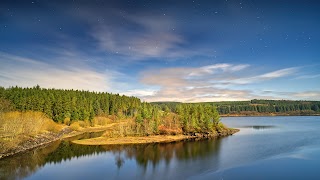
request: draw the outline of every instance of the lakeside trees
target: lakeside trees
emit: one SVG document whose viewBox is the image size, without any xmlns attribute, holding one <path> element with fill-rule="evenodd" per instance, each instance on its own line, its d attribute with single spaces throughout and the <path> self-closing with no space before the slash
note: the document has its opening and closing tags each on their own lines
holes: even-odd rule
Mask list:
<svg viewBox="0 0 320 180">
<path fill-rule="evenodd" d="M 118 130 L 121 135 L 141 135 L 164 134 L 175 134 L 203 132 L 208 132 L 213 131 L 215 126 L 218 125 L 220 118 L 217 110 L 213 104 L 180 104 L 173 109 L 166 106 L 142 102 L 138 98 L 134 97 L 122 96 L 118 94 L 72 90 L 50 89 L 46 89 L 36 86 L 32 88 L 24 88 L 18 87 L 4 88 L 0 87 L 0 110 L 4 112 L 7 111 L 15 111 L 26 112 L 31 111 L 42 112 L 52 119 L 56 122 L 63 123 L 70 125 L 71 122 L 80 121 L 85 121 L 92 125 L 94 118 L 98 116 L 111 117 L 119 122 L 126 119 L 125 125 L 121 125 Z"/>
<path fill-rule="evenodd" d="M 229 102 L 199 103 L 185 103 L 167 102 L 151 103 L 141 102 L 140 99 L 117 94 L 72 90 L 50 89 L 46 89 L 36 86 L 31 88 L 26 88 L 16 87 L 6 88 L 0 87 L 0 112 L 16 111 L 25 112 L 30 111 L 43 112 L 49 118 L 57 122 L 69 125 L 73 122 L 78 121 L 85 121 L 87 125 L 92 125 L 96 124 L 94 120 L 98 117 L 106 117 L 117 121 L 126 120 L 126 124 L 118 128 L 121 135 L 141 135 L 164 134 L 171 134 L 194 133 L 198 132 L 203 133 L 212 131 L 219 125 L 220 115 L 257 115 L 276 114 L 305 115 L 320 114 L 320 101 L 297 101 L 275 100 L 258 100 Z M 73 128 L 77 129 L 74 124 Z M 103 122 L 98 124 L 104 124 Z"/>
<path fill-rule="evenodd" d="M 280 100 L 259 100 L 255 99 L 250 101 L 236 101 L 216 102 L 194 103 L 195 104 L 208 104 L 216 107 L 220 115 L 262 115 L 272 114 L 303 115 L 311 115 L 320 114 L 320 101 L 302 101 Z M 173 112 L 182 103 L 176 102 L 156 102 L 152 104 L 156 104 L 163 108 L 166 107 L 170 108 Z"/>
<path fill-rule="evenodd" d="M 46 89 L 36 86 L 32 88 L 26 88 L 16 87 L 6 88 L 0 87 L 0 113 L 12 111 L 28 112 L 29 111 L 43 112 L 49 118 L 57 122 L 69 125 L 79 120 L 78 124 L 73 124 L 72 128 L 77 129 L 80 124 L 93 125 L 100 120 L 99 125 L 104 124 L 102 116 L 117 121 L 126 120 L 125 124 L 122 123 L 118 130 L 120 135 L 142 135 L 163 134 L 202 133 L 214 131 L 219 125 L 220 115 L 255 115 L 278 114 L 305 115 L 320 114 L 320 101 L 297 101 L 275 100 L 259 100 L 226 102 L 202 103 L 185 103 L 167 102 L 151 103 L 141 102 L 139 98 L 115 94 L 74 90 Z"/>
</svg>

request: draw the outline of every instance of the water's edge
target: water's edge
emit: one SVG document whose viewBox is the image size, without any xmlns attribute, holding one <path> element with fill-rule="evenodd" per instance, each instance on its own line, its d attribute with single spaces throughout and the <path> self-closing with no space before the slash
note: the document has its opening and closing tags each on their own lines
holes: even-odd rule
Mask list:
<svg viewBox="0 0 320 180">
<path fill-rule="evenodd" d="M 87 133 L 92 133 L 90 131 L 76 132 L 73 131 L 69 128 L 64 128 L 63 130 L 58 133 L 49 133 L 37 135 L 36 137 L 28 139 L 28 140 L 24 142 L 20 145 L 13 149 L 8 152 L 1 153 L 0 156 L 0 160 L 4 158 L 13 156 L 17 154 L 23 153 L 40 147 L 43 147 L 60 140 L 71 138 Z M 212 139 L 232 135 L 240 131 L 239 129 L 227 128 L 215 133 L 195 133 L 187 136 L 187 135 L 183 138 L 169 141 L 153 142 L 146 142 L 146 144 L 151 143 L 168 143 L 182 141 L 195 140 L 208 139 Z M 100 132 L 101 132 L 106 130 L 103 130 L 99 131 L 92 131 L 92 132 Z M 134 144 L 136 143 L 132 143 L 130 144 Z"/>
</svg>

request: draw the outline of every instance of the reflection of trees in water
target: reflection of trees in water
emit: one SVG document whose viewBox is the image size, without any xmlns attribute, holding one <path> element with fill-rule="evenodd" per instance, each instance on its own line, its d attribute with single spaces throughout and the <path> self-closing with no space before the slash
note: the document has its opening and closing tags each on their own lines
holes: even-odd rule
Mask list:
<svg viewBox="0 0 320 180">
<path fill-rule="evenodd" d="M 149 163 L 155 168 L 162 160 L 168 165 L 173 158 L 176 158 L 177 160 L 184 161 L 194 160 L 206 158 L 209 156 L 219 153 L 220 139 L 215 140 L 208 140 L 181 142 L 172 143 L 164 144 L 147 144 L 143 145 L 121 146 L 104 146 L 105 149 L 114 153 L 115 157 L 116 164 L 118 168 L 121 168 L 121 165 L 124 164 L 124 159 L 135 159 L 137 163 L 141 167 L 146 170 Z"/>
<path fill-rule="evenodd" d="M 18 154 L 12 157 L 5 158 L 1 160 L 0 161 L 0 179 L 21 179 L 26 177 L 30 175 L 36 171 L 40 168 L 46 163 L 45 158 L 47 155 L 59 147 L 60 142 L 56 141 L 45 147 L 36 149 L 36 150 L 27 152 L 22 154 Z"/>
<path fill-rule="evenodd" d="M 21 179 L 26 177 L 30 175 L 35 172 L 47 163 L 58 163 L 65 160 L 69 160 L 75 157 L 79 157 L 105 151 L 101 146 L 84 146 L 73 144 L 69 141 L 56 141 L 44 147 L 38 148 L 32 151 L 28 151 L 14 156 L 5 158 L 0 160 L 0 179 Z M 96 134 L 88 133 L 75 138 L 77 139 L 82 138 L 88 138 L 96 136 Z"/>
<path fill-rule="evenodd" d="M 115 159 L 115 165 L 120 169 L 124 164 L 126 159 L 134 159 L 140 167 L 142 167 L 146 172 L 148 165 L 152 165 L 155 168 L 163 161 L 167 166 L 173 158 L 179 161 L 188 161 L 201 160 L 212 156 L 216 156 L 219 152 L 220 139 L 214 140 L 192 141 L 163 144 L 128 145 L 114 146 L 85 146 L 73 144 L 69 141 L 57 141 L 45 147 L 40 148 L 0 160 L 0 179 L 21 179 L 27 177 L 37 171 L 47 163 L 59 163 L 63 161 L 70 160 L 75 157 L 78 157 L 101 153 L 106 151 L 113 152 Z"/>
<path fill-rule="evenodd" d="M 75 157 L 79 157 L 87 155 L 90 155 L 95 153 L 99 153 L 105 151 L 100 147 L 102 146 L 86 146 L 74 144 L 68 141 L 63 141 L 57 149 L 51 153 L 47 155 L 46 159 L 45 157 L 46 162 L 60 163 L 61 161 L 70 160 Z"/>
<path fill-rule="evenodd" d="M 115 156 L 116 165 L 117 165 L 119 169 L 118 162 L 121 158 L 122 164 L 124 163 L 125 159 L 135 159 L 137 163 L 141 166 L 145 168 L 147 167 L 148 163 L 153 163 L 151 164 L 155 167 L 161 160 L 164 160 L 169 163 L 173 156 L 174 151 L 173 150 L 173 144 L 145 144 L 143 145 L 121 145 L 107 146 L 103 146 L 105 150 L 112 152 Z"/>
<path fill-rule="evenodd" d="M 190 143 L 183 143 L 182 147 L 180 147 L 176 153 L 177 159 L 182 160 L 188 160 L 193 159 L 191 160 L 197 159 L 206 158 L 210 155 L 219 153 L 218 152 L 220 147 L 220 139 L 214 139 L 216 140 L 206 141 L 207 140 L 201 141 L 197 141 Z"/>
<path fill-rule="evenodd" d="M 257 130 L 262 130 L 267 129 L 276 128 L 276 126 L 268 125 L 255 125 L 251 126 L 244 126 L 245 128 L 249 128 Z"/>
<path fill-rule="evenodd" d="M 87 139 L 92 138 L 99 137 L 106 131 L 102 131 L 100 132 L 90 132 L 82 134 L 75 136 L 70 137 L 65 139 L 65 141 L 70 141 L 83 139 Z"/>
<path fill-rule="evenodd" d="M 120 169 L 123 165 L 125 162 L 124 158 L 122 157 L 120 152 L 117 153 L 119 154 L 115 154 L 115 163 L 118 169 Z"/>
</svg>

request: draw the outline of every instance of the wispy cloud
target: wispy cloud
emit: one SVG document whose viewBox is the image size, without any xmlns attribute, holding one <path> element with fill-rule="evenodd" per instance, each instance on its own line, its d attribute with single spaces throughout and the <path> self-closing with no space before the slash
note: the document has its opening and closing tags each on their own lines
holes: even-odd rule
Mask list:
<svg viewBox="0 0 320 180">
<path fill-rule="evenodd" d="M 302 92 L 296 92 L 292 93 L 292 96 L 298 99 L 316 100 L 319 99 L 320 95 L 320 91 L 304 91 Z"/>
<path fill-rule="evenodd" d="M 98 72 L 88 67 L 82 66 L 84 67 L 78 66 L 76 67 L 67 65 L 63 66 L 63 62 L 60 62 L 59 66 L 34 59 L 27 58 L 19 56 L 7 54 L 0 52 L 0 82 L 1 86 L 7 87 L 16 85 L 26 87 L 31 87 L 38 84 L 42 87 L 50 88 L 73 89 L 87 90 L 98 91 L 104 91 L 108 90 L 111 82 L 112 72 Z"/>
<path fill-rule="evenodd" d="M 308 79 L 319 78 L 320 76 L 320 74 L 317 74 L 313 75 L 304 75 L 296 77 L 295 79 Z"/>
<path fill-rule="evenodd" d="M 279 99 L 296 100 L 309 100 L 313 101 L 316 100 L 320 100 L 320 90 L 306 91 L 301 91 L 297 92 L 291 91 L 283 91 L 269 90 L 265 90 L 261 93 L 275 97 L 275 99 Z"/>
<path fill-rule="evenodd" d="M 223 63 L 225 64 L 217 64 L 206 66 L 205 66 L 198 68 L 194 68 L 192 72 L 191 71 L 190 76 L 200 76 L 208 74 L 214 74 L 218 73 L 222 71 L 223 72 L 233 72 L 242 70 L 250 66 L 248 64 L 234 65 Z"/>
<path fill-rule="evenodd" d="M 244 84 L 261 83 L 261 82 L 291 75 L 297 72 L 298 68 L 287 68 L 265 73 L 252 75 L 251 76 L 245 73 L 250 66 L 246 64 L 240 64 L 236 65 L 232 64 L 214 64 L 212 65 L 195 68 L 168 68 L 146 71 L 142 73 L 141 83 L 154 86 L 161 87 L 154 94 L 144 97 L 147 101 L 181 101 L 188 102 L 211 101 L 236 100 L 245 100 L 255 98 L 274 98 L 273 96 L 259 95 L 251 90 L 241 90 L 230 86 L 236 86 L 240 84 Z"/>
<path fill-rule="evenodd" d="M 131 27 L 125 26 L 117 26 L 117 24 L 112 24 L 107 22 L 103 24 L 94 24 L 93 29 L 91 34 L 93 38 L 97 41 L 101 49 L 101 50 L 113 53 L 117 55 L 127 56 L 131 59 L 135 59 L 142 60 L 149 58 L 170 57 L 174 57 L 182 55 L 179 45 L 184 43 L 184 39 L 179 35 L 172 30 L 173 25 L 171 21 L 167 19 L 159 17 L 139 16 L 128 15 L 124 16 L 126 21 L 131 25 Z M 140 29 L 140 31 L 134 31 L 134 29 Z"/>
<path fill-rule="evenodd" d="M 237 78 L 233 80 L 229 81 L 229 83 L 240 84 L 246 84 L 255 83 L 263 81 L 270 80 L 278 78 L 285 77 L 291 75 L 292 75 L 297 72 L 299 68 L 297 67 L 293 67 L 291 68 L 287 68 L 274 71 L 263 74 L 250 77 Z"/>
<path fill-rule="evenodd" d="M 287 76 L 292 74 L 298 71 L 296 70 L 299 68 L 286 68 L 284 69 L 283 69 L 267 73 L 263 74 L 264 75 L 257 76 L 258 78 L 267 79 L 271 79 Z"/>
</svg>

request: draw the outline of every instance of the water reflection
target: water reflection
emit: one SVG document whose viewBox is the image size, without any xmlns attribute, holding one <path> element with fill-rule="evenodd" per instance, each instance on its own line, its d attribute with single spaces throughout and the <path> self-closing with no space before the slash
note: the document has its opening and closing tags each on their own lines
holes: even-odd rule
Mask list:
<svg viewBox="0 0 320 180">
<path fill-rule="evenodd" d="M 276 128 L 276 126 L 270 125 L 253 125 L 251 126 L 242 126 L 242 128 L 248 128 L 256 130 L 262 130 Z"/>
<path fill-rule="evenodd" d="M 214 140 L 183 142 L 164 144 L 154 144 L 130 146 L 84 146 L 73 144 L 68 141 L 56 142 L 48 146 L 8 158 L 0 160 L 0 179 L 19 179 L 23 178 L 32 179 L 112 179 L 220 179 L 246 179 L 254 173 L 258 175 L 256 179 L 284 179 L 291 172 L 295 172 L 294 176 L 301 177 L 307 174 L 318 175 L 320 138 L 320 122 L 319 117 L 250 117 L 223 119 L 228 126 L 242 129 L 236 135 Z M 276 161 L 274 163 L 265 165 L 263 162 L 285 157 L 295 160 L 288 163 Z M 305 152 L 310 148 L 316 148 L 315 153 L 307 155 L 308 159 L 296 158 L 297 151 L 305 158 Z M 89 138 L 96 136 L 92 134 L 69 139 Z M 269 170 L 280 170 L 275 172 L 266 171 L 267 167 L 277 167 L 278 163 L 280 168 L 267 168 Z M 238 167 L 249 167 L 235 171 L 231 170 Z M 279 174 L 278 178 L 267 175 Z"/>
<path fill-rule="evenodd" d="M 29 151 L 23 154 L 19 154 L 13 157 L 3 158 L 5 159 L 0 160 L 0 179 L 21 179 L 30 175 L 39 169 L 47 162 L 45 159 L 48 155 L 49 154 L 54 151 L 59 147 L 60 142 L 58 141 L 57 141 L 44 148 L 39 148 L 33 151 Z"/>
<path fill-rule="evenodd" d="M 120 170 L 126 162 L 134 160 L 139 167 L 146 173 L 151 165 L 153 170 L 163 163 L 167 168 L 172 160 L 176 163 L 182 160 L 181 164 L 189 164 L 191 169 L 195 162 L 205 162 L 208 157 L 214 158 L 218 156 L 219 152 L 220 140 L 204 141 L 181 142 L 165 144 L 126 145 L 120 146 L 84 146 L 70 143 L 74 138 L 68 140 L 55 142 L 45 147 L 40 148 L 21 154 L 3 159 L 0 162 L 0 179 L 20 179 L 25 178 L 38 171 L 46 164 L 58 164 L 70 160 L 76 160 L 73 158 L 80 158 L 84 156 L 97 155 L 103 156 L 107 154 L 113 154 L 115 160 L 113 166 Z M 81 139 L 86 137 L 77 137 Z M 89 137 L 93 135 L 85 135 Z"/>
<path fill-rule="evenodd" d="M 81 139 L 93 137 L 101 136 L 101 132 L 97 133 L 86 133 L 69 139 L 64 141 L 58 141 L 51 143 L 47 146 L 38 148 L 33 150 L 18 154 L 12 157 L 8 157 L 0 160 L 0 179 L 21 179 L 27 177 L 37 171 L 47 163 L 59 163 L 66 160 L 69 160 L 75 157 L 80 157 L 86 155 L 88 155 L 105 151 L 102 147 L 96 146 L 82 146 L 70 143 L 70 141 L 74 139 Z"/>
<path fill-rule="evenodd" d="M 113 153 L 115 157 L 115 163 L 119 169 L 124 164 L 126 160 L 134 159 L 140 167 L 146 170 L 149 164 L 154 168 L 156 168 L 162 160 L 168 165 L 172 160 L 185 161 L 190 161 L 199 160 L 207 158 L 212 155 L 216 156 L 219 152 L 220 143 L 220 139 L 213 140 L 187 141 L 178 142 L 174 143 L 160 144 L 150 144 L 127 146 L 129 145 L 119 146 L 103 146 L 104 149 Z"/>
</svg>

